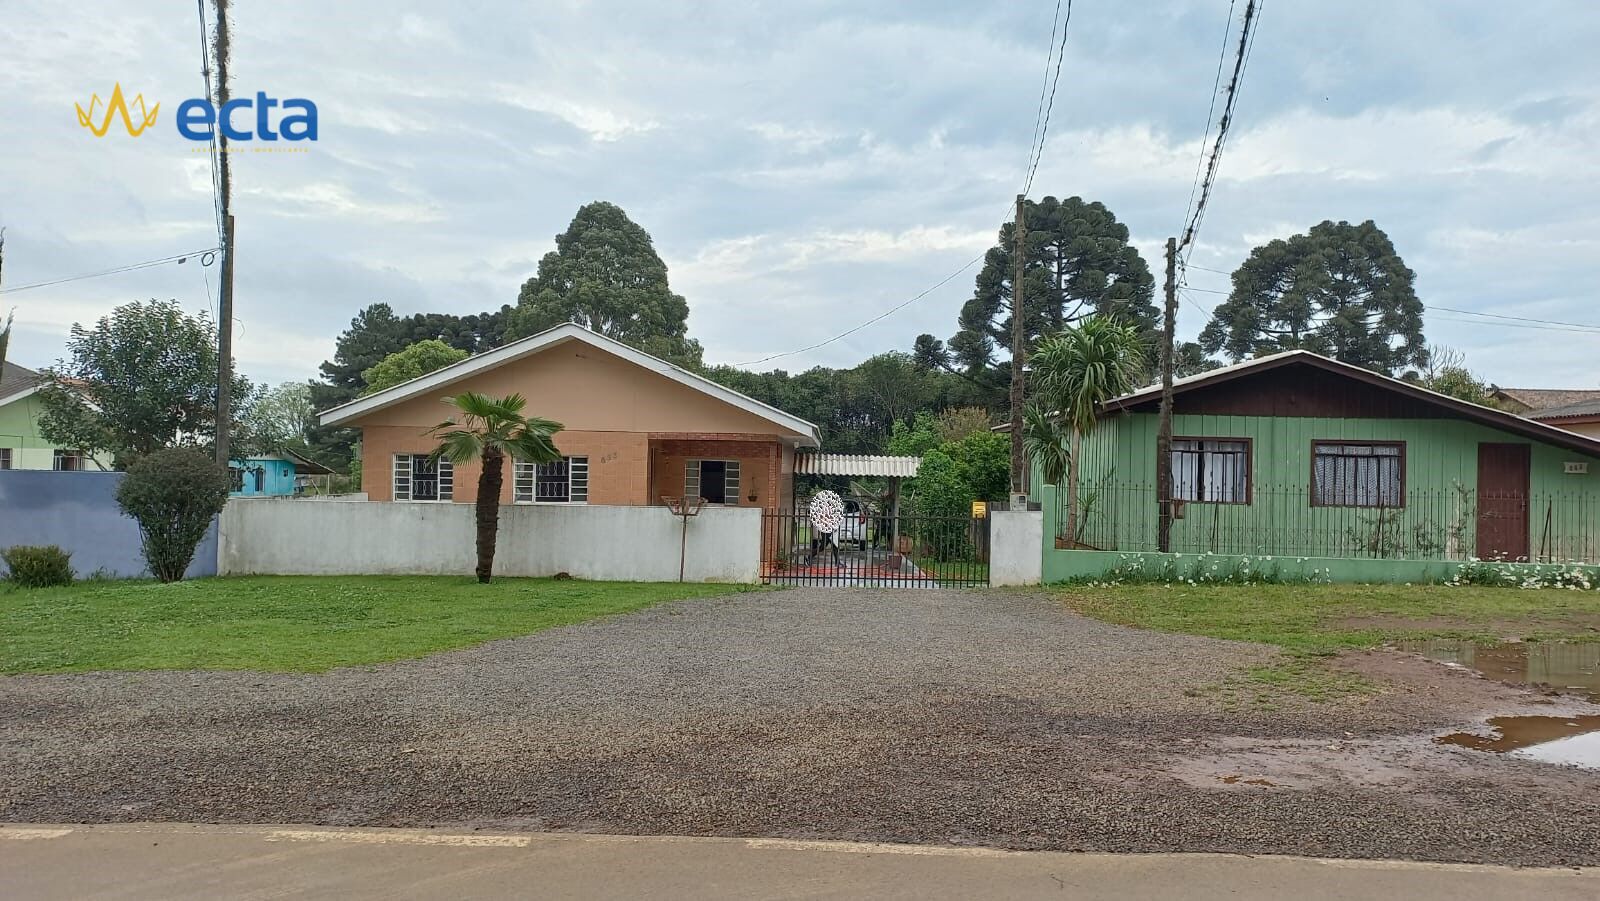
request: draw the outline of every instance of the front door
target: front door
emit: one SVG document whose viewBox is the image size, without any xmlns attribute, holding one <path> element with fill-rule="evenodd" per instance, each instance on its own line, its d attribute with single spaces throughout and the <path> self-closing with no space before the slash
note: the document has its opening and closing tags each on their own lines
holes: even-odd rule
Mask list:
<svg viewBox="0 0 1600 901">
<path fill-rule="evenodd" d="M 1477 520 L 1477 557 L 1487 560 L 1527 560 L 1529 552 L 1529 516 L 1528 501 L 1530 462 L 1530 444 L 1480 443 L 1478 447 Z"/>
</svg>

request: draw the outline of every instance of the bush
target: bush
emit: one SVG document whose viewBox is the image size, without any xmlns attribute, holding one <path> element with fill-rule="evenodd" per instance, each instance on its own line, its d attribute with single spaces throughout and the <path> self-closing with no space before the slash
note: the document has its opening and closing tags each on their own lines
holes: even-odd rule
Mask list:
<svg viewBox="0 0 1600 901">
<path fill-rule="evenodd" d="M 41 588 L 71 585 L 75 577 L 70 564 L 70 554 L 58 546 L 22 546 L 18 545 L 0 551 L 0 555 L 9 570 L 8 579 L 16 585 L 26 588 Z"/>
<path fill-rule="evenodd" d="M 123 511 L 138 522 L 141 534 L 143 556 L 152 575 L 165 583 L 182 579 L 207 528 L 226 503 L 230 488 L 229 474 L 208 456 L 194 449 L 174 448 L 159 451 L 142 458 L 130 466 L 117 491 L 117 501 Z"/>
</svg>

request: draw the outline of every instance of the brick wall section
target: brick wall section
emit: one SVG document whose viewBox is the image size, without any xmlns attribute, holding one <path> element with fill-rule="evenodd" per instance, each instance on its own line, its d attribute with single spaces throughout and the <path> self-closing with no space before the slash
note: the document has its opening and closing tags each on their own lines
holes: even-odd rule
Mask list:
<svg viewBox="0 0 1600 901">
<path fill-rule="evenodd" d="M 741 479 L 738 505 L 776 509 L 787 489 L 780 480 L 781 460 L 786 451 L 782 444 L 769 438 L 762 440 L 755 436 L 694 434 L 651 439 L 653 480 L 652 502 L 658 502 L 661 495 L 678 496 L 683 493 L 686 462 L 692 459 L 735 460 L 739 462 Z"/>
</svg>

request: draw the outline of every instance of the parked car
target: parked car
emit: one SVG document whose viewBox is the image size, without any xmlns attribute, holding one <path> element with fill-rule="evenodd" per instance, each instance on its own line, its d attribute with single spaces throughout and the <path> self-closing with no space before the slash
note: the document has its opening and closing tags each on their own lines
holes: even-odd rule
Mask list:
<svg viewBox="0 0 1600 901">
<path fill-rule="evenodd" d="M 853 542 L 859 550 L 865 550 L 870 540 L 870 528 L 871 516 L 865 504 L 855 498 L 847 498 L 843 500 L 844 506 L 844 520 L 836 540 L 842 546 Z"/>
</svg>

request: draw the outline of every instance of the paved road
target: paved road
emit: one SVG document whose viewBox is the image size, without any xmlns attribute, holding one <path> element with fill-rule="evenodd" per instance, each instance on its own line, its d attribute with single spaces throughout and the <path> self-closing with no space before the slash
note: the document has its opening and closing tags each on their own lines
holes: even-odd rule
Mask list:
<svg viewBox="0 0 1600 901">
<path fill-rule="evenodd" d="M 0 828 L 0 878 L 11 901 L 113 898 L 124 900 L 294 897 L 475 899 L 508 897 L 708 899 L 850 898 L 919 899 L 947 897 L 1112 899 L 1181 897 L 1190 901 L 1292 897 L 1299 901 L 1401 897 L 1416 901 L 1534 897 L 1547 901 L 1600 898 L 1600 870 L 1515 869 L 1481 866 L 1216 855 L 1122 855 L 1000 851 L 974 848 L 727 839 L 647 838 L 550 834 L 450 833 L 419 830 L 341 830 L 316 827 L 216 827 L 169 825 Z"/>
</svg>

